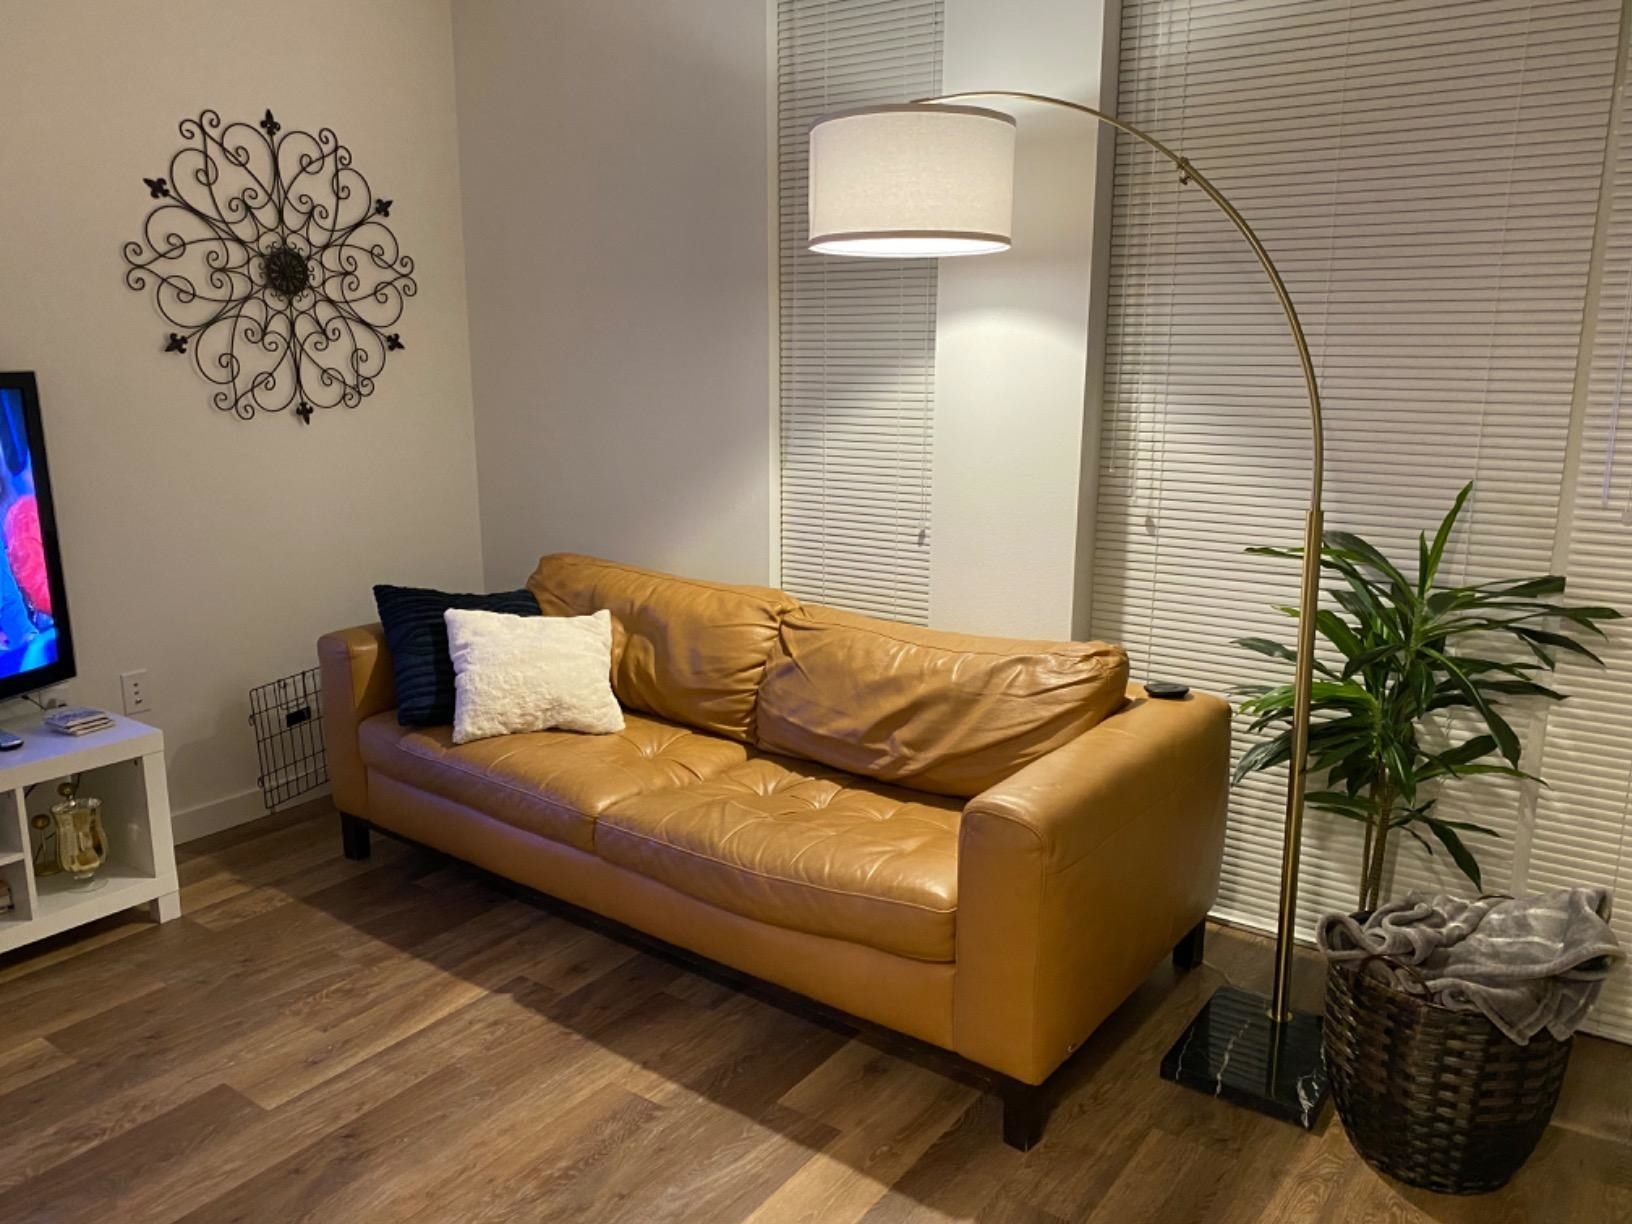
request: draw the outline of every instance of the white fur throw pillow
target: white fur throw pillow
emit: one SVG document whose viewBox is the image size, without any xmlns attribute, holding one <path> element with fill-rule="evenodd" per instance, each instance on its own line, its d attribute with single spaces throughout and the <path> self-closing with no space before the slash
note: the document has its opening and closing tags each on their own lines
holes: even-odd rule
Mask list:
<svg viewBox="0 0 1632 1224">
<path fill-rule="evenodd" d="M 624 718 L 610 685 L 612 622 L 608 610 L 581 617 L 528 617 L 476 610 L 449 609 L 444 615 L 455 676 L 454 744 L 511 733 L 557 729 L 593 733 L 610 733 L 624 730 Z"/>
</svg>

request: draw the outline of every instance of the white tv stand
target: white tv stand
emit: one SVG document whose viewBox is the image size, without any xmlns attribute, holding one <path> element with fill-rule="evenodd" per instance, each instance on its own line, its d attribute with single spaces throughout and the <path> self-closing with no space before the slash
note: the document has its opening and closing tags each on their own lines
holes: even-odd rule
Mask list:
<svg viewBox="0 0 1632 1224">
<path fill-rule="evenodd" d="M 161 731 L 115 715 L 115 727 L 78 738 L 47 729 L 38 717 L 8 726 L 26 740 L 22 748 L 0 754 L 0 875 L 11 887 L 14 909 L 0 914 L 0 954 L 137 905 L 147 905 L 155 921 L 164 922 L 179 916 L 180 910 Z M 98 886 L 78 889 L 65 873 L 36 879 L 31 860 L 28 817 L 60 800 L 55 788 L 63 778 L 82 773 L 80 796 L 102 798 L 102 817 L 109 844 L 109 857 L 97 873 Z"/>
</svg>

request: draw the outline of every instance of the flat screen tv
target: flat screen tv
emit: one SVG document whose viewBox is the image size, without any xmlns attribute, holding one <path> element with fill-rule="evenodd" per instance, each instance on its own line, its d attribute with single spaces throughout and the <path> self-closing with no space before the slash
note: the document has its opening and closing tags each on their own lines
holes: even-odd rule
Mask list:
<svg viewBox="0 0 1632 1224">
<path fill-rule="evenodd" d="M 32 372 L 0 373 L 0 687 L 0 699 L 8 699 L 71 679 L 75 674 L 72 640 L 36 381 Z"/>
</svg>

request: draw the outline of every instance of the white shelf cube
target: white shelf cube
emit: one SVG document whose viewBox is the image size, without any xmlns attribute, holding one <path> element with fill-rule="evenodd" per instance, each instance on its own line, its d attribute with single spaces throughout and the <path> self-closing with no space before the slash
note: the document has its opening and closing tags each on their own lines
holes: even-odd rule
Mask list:
<svg viewBox="0 0 1632 1224">
<path fill-rule="evenodd" d="M 138 905 L 147 905 L 154 919 L 163 923 L 179 915 L 180 910 L 161 731 L 116 715 L 114 727 L 77 738 L 53 732 L 38 719 L 9 728 L 25 738 L 23 748 L 0 755 L 0 876 L 10 885 L 15 908 L 0 915 L 0 954 Z M 80 796 L 100 798 L 109 851 L 92 887 L 80 887 L 65 873 L 36 879 L 30 855 L 29 816 L 60 800 L 55 788 L 62 779 L 81 773 Z"/>
</svg>

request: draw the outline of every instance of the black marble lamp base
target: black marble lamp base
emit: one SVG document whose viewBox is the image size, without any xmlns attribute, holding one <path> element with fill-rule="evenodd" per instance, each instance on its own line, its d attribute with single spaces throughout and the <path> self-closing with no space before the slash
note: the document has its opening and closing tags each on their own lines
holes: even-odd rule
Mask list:
<svg viewBox="0 0 1632 1224">
<path fill-rule="evenodd" d="M 1321 1016 L 1296 1012 L 1282 1025 L 1270 1022 L 1266 998 L 1227 985 L 1217 990 L 1161 1062 L 1163 1078 L 1308 1129 L 1316 1126 L 1328 1096 L 1328 1080 L 1322 1056 Z"/>
</svg>

